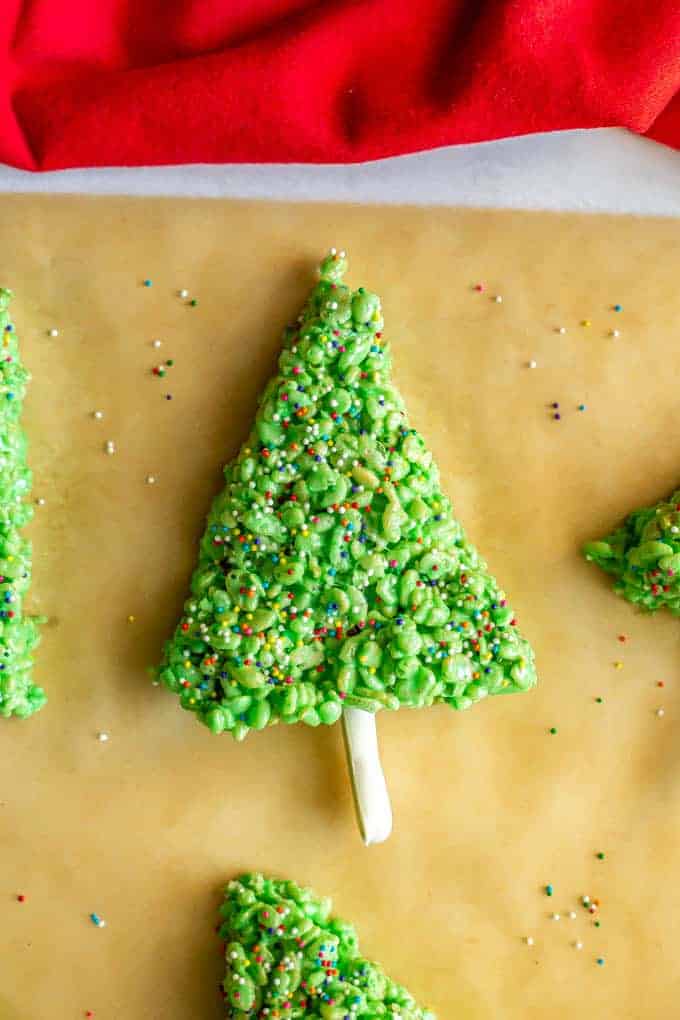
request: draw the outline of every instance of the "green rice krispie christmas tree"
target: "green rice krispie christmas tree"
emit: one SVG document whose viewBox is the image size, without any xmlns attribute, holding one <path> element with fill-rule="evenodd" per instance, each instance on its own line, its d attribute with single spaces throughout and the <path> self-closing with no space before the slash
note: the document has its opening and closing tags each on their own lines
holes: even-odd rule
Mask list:
<svg viewBox="0 0 680 1020">
<path fill-rule="evenodd" d="M 614 577 L 614 590 L 629 601 L 650 612 L 665 608 L 675 615 L 680 615 L 680 490 L 676 490 L 668 499 L 653 506 L 639 509 L 631 513 L 613 533 L 600 540 L 587 543 L 584 547 L 584 556 Z"/>
<path fill-rule="evenodd" d="M 23 600 L 31 581 L 31 544 L 20 531 L 32 517 L 33 507 L 25 501 L 30 492 L 32 477 L 26 463 L 26 439 L 19 420 L 30 375 L 20 362 L 18 339 L 9 315 L 8 308 L 12 294 L 10 290 L 0 289 L 0 405 L 0 715 L 25 718 L 41 708 L 46 700 L 44 691 L 32 682 L 32 651 L 39 639 L 37 620 L 23 613 Z"/>
<path fill-rule="evenodd" d="M 221 911 L 223 922 L 219 932 L 226 944 L 226 976 L 222 985 L 229 1020 L 300 1020 L 304 1017 L 340 1020 L 435 1020 L 435 1015 L 419 1006 L 407 990 L 387 978 L 379 966 L 360 957 L 357 934 L 352 925 L 331 916 L 332 903 L 289 881 L 279 881 L 252 873 L 229 883 Z"/>
<path fill-rule="evenodd" d="M 379 297 L 361 288 L 353 292 L 341 282 L 347 266 L 344 254 L 333 251 L 320 266 L 320 278 L 296 324 L 286 328 L 277 373 L 263 392 L 251 434 L 225 472 L 226 485 L 211 509 L 183 618 L 166 648 L 158 674 L 163 684 L 180 696 L 180 703 L 216 733 L 229 732 L 238 740 L 273 723 L 334 724 L 343 714 L 350 746 L 350 756 L 357 797 L 357 744 L 377 790 L 377 746 L 366 721 L 367 713 L 443 703 L 464 710 L 489 695 L 526 690 L 536 682 L 532 650 L 518 632 L 513 610 L 464 532 L 440 486 L 437 467 L 420 434 L 409 426 L 400 394 L 393 385 Z"/>
</svg>

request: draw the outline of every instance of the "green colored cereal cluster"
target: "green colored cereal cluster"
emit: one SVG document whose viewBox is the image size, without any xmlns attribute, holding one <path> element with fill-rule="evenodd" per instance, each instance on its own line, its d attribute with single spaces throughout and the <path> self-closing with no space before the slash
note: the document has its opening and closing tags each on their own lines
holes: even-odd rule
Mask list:
<svg viewBox="0 0 680 1020">
<path fill-rule="evenodd" d="M 602 540 L 587 543 L 583 550 L 586 559 L 595 563 L 615 578 L 614 590 L 628 600 L 650 612 L 665 608 L 675 615 L 680 615 L 680 490 L 676 490 L 669 499 L 654 506 L 636 510 L 630 514 L 619 528 Z"/>
<path fill-rule="evenodd" d="M 26 463 L 27 440 L 19 423 L 29 375 L 21 363 L 17 335 L 7 313 L 12 291 L 0 288 L 0 334 L 2 341 L 0 358 L 0 715 L 26 718 L 42 707 L 46 700 L 44 691 L 32 682 L 32 651 L 39 639 L 37 620 L 23 614 L 23 600 L 31 581 L 31 544 L 19 533 L 32 517 L 33 507 L 24 501 L 30 492 L 32 477 Z"/>
<path fill-rule="evenodd" d="M 165 650 L 158 678 L 214 732 L 229 731 L 238 740 L 273 723 L 333 724 L 347 705 L 373 712 L 442 702 L 462 710 L 489 695 L 524 690 L 535 684 L 533 653 L 517 630 L 514 614 L 480 556 L 467 540 L 440 485 L 437 468 L 420 434 L 409 426 L 400 394 L 394 387 L 379 298 L 361 288 L 353 292 L 341 282 L 346 266 L 343 254 L 331 253 L 320 266 L 320 279 L 296 324 L 285 328 L 278 372 L 262 394 L 253 430 L 237 457 L 225 469 L 226 485 L 210 513 L 184 614 Z"/>
<path fill-rule="evenodd" d="M 226 975 L 223 986 L 227 1015 L 232 1020 L 248 1020 L 255 1017 L 294 1020 L 311 1017 L 333 1020 L 435 1020 L 434 1014 L 418 1006 L 407 990 L 387 978 L 379 966 L 360 957 L 356 932 L 351 924 L 330 916 L 332 905 L 329 899 L 320 900 L 309 890 L 301 888 L 291 881 L 277 881 L 258 874 L 249 874 L 229 883 L 221 913 L 224 920 L 219 932 L 226 944 Z"/>
</svg>

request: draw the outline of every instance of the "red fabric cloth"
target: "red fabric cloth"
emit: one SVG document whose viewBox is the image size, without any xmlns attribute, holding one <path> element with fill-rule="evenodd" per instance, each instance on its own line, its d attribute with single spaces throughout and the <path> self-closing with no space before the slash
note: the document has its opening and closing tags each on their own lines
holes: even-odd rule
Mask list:
<svg viewBox="0 0 680 1020">
<path fill-rule="evenodd" d="M 557 129 L 620 125 L 680 147 L 680 2 L 674 0 L 298 0 L 3 0 L 0 35 L 0 161 L 27 168 L 208 162 L 352 162 L 445 145 Z"/>
</svg>

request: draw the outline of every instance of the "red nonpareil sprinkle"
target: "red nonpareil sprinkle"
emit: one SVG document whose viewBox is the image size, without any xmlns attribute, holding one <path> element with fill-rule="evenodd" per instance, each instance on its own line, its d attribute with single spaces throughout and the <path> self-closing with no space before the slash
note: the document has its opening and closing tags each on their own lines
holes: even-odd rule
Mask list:
<svg viewBox="0 0 680 1020">
<path fill-rule="evenodd" d="M 25 902 L 26 898 L 24 894 L 18 894 L 17 897 L 17 901 L 21 903 Z"/>
<path fill-rule="evenodd" d="M 624 642 L 627 640 L 627 636 L 625 634 L 622 634 L 618 635 L 618 640 L 623 643 Z"/>
</svg>

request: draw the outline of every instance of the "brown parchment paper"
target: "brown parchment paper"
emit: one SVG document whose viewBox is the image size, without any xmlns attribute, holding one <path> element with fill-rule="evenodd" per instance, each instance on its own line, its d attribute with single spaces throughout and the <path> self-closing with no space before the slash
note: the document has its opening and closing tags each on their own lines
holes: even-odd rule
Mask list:
<svg viewBox="0 0 680 1020">
<path fill-rule="evenodd" d="M 678 392 L 680 305 L 676 222 L 484 212 L 116 199 L 0 198 L 0 279 L 15 290 L 14 314 L 34 380 L 26 410 L 36 496 L 46 500 L 30 530 L 35 545 L 34 608 L 50 616 L 35 668 L 51 703 L 29 722 L 0 722 L 0 1018 L 8 1020 L 72 1020 L 92 1009 L 97 1020 L 205 1020 L 219 1017 L 220 946 L 213 932 L 221 885 L 241 869 L 261 869 L 292 877 L 334 897 L 337 911 L 357 924 L 364 949 L 446 1020 L 667 1020 L 678 1012 L 680 880 L 680 625 L 669 617 L 640 618 L 578 554 L 581 541 L 609 529 L 627 510 L 662 497 L 680 483 Z M 280 329 L 300 308 L 319 257 L 331 243 L 350 249 L 350 281 L 382 293 L 398 381 L 414 422 L 428 438 L 460 517 L 507 589 L 537 653 L 541 682 L 535 693 L 491 700 L 462 715 L 443 708 L 381 715 L 378 726 L 395 812 L 395 835 L 382 847 L 363 849 L 355 828 L 339 729 L 282 728 L 250 736 L 243 746 L 209 734 L 146 677 L 183 601 L 204 517 L 275 363 Z M 585 892 L 601 900 L 599 930 L 577 902 Z M 176 362 L 162 381 L 149 372 L 164 357 Z M 175 295 L 185 286 L 200 303 L 191 309 Z M 108 922 L 97 930 L 87 918 L 93 910 Z M 560 402 L 563 419 L 552 421 L 549 402 Z M 118 445 L 113 458 L 102 452 L 108 438 Z"/>
</svg>

